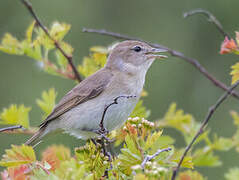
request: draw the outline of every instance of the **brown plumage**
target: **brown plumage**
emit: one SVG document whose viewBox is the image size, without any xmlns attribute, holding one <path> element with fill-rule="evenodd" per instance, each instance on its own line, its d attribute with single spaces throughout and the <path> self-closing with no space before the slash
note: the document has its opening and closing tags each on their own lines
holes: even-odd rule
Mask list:
<svg viewBox="0 0 239 180">
<path fill-rule="evenodd" d="M 148 69 L 156 57 L 161 58 L 166 56 L 154 54 L 160 52 L 164 52 L 164 50 L 156 49 L 143 42 L 135 41 L 125 41 L 118 44 L 109 55 L 106 66 L 84 80 L 65 95 L 55 107 L 52 112 L 40 126 L 39 131 L 34 134 L 25 144 L 30 145 L 34 145 L 44 136 L 49 133 L 58 129 L 62 129 L 74 136 L 85 139 L 95 137 L 94 131 L 98 129 L 102 114 L 106 105 L 112 102 L 117 96 L 124 95 L 133 95 L 138 97 L 136 99 L 124 101 L 116 107 L 116 106 L 109 109 L 105 117 L 104 124 L 108 130 L 113 130 L 122 124 L 130 114 L 138 100 L 143 87 L 146 73 Z"/>
</svg>

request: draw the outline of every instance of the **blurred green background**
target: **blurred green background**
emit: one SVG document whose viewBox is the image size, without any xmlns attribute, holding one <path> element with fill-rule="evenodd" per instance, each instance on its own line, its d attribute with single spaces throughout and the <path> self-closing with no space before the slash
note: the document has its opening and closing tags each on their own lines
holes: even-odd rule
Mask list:
<svg viewBox="0 0 239 180">
<path fill-rule="evenodd" d="M 231 65 L 238 61 L 234 55 L 223 55 L 218 54 L 223 38 L 213 25 L 208 22 L 200 15 L 183 19 L 182 14 L 186 11 L 197 8 L 203 8 L 212 12 L 221 22 L 228 33 L 234 36 L 234 31 L 238 29 L 238 14 L 239 0 L 216 0 L 212 1 L 204 0 L 182 0 L 178 1 L 162 0 L 122 0 L 118 1 L 100 0 L 49 0 L 34 1 L 33 6 L 45 25 L 49 25 L 56 20 L 71 24 L 72 28 L 65 40 L 75 48 L 74 57 L 74 63 L 79 64 L 84 56 L 88 55 L 88 48 L 94 45 L 110 45 L 115 39 L 94 34 L 81 33 L 82 27 L 95 28 L 101 28 L 142 38 L 146 40 L 159 43 L 182 52 L 187 56 L 197 58 L 213 76 L 229 85 L 231 80 L 229 74 Z M 222 90 L 216 87 L 193 67 L 181 59 L 169 57 L 167 61 L 156 61 L 148 72 L 145 89 L 149 92 L 149 96 L 145 98 L 145 105 L 153 111 L 149 120 L 154 120 L 162 117 L 171 102 L 176 102 L 185 112 L 192 113 L 198 121 L 202 121 L 209 108 L 222 93 Z M 41 71 L 33 60 L 26 57 L 12 56 L 0 52 L 0 91 L 1 95 L 0 102 L 0 110 L 14 103 L 33 107 L 30 113 L 31 125 L 35 126 L 40 123 L 41 113 L 35 102 L 36 98 L 40 98 L 42 91 L 54 86 L 58 94 L 57 100 L 75 85 L 74 82 L 57 77 L 51 76 Z M 32 18 L 19 0 L 12 1 L 0 0 L 0 37 L 9 32 L 21 39 L 24 35 L 27 26 L 32 22 Z M 217 111 L 209 124 L 212 134 L 216 132 L 219 136 L 229 137 L 234 133 L 234 129 L 229 111 L 238 109 L 238 101 L 230 97 Z M 238 165 L 239 155 L 232 151 L 225 153 L 218 153 L 223 161 L 223 165 L 216 168 L 199 168 L 201 172 L 210 179 L 224 180 L 223 174 L 230 167 Z M 83 142 L 69 136 L 60 134 L 46 140 L 37 147 L 38 153 L 51 143 L 64 144 L 73 148 Z M 0 134 L 0 154 L 4 154 L 4 149 L 9 148 L 11 144 L 21 144 L 29 137 L 24 135 L 12 135 Z M 176 137 L 179 133 L 166 129 L 163 134 L 170 134 Z M 182 147 L 184 142 L 180 136 L 176 144 Z"/>
</svg>

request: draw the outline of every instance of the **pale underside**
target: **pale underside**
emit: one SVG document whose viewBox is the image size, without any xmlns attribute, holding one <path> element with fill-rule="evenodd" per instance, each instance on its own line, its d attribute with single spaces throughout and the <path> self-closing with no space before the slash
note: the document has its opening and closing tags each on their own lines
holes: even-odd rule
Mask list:
<svg viewBox="0 0 239 180">
<path fill-rule="evenodd" d="M 113 130 L 120 127 L 125 122 L 137 103 L 144 84 L 144 74 L 141 79 L 136 79 L 132 77 L 128 76 L 126 82 L 122 82 L 120 75 L 114 75 L 111 82 L 107 86 L 107 87 L 101 94 L 78 105 L 55 119 L 48 124 L 44 135 L 57 129 L 62 129 L 66 132 L 78 138 L 83 139 L 95 138 L 98 135 L 94 132 L 100 129 L 99 125 L 104 111 L 104 108 L 111 103 L 119 96 L 137 96 L 132 98 L 122 98 L 118 99 L 118 104 L 111 105 L 106 112 L 104 120 L 104 127 L 109 131 Z"/>
</svg>

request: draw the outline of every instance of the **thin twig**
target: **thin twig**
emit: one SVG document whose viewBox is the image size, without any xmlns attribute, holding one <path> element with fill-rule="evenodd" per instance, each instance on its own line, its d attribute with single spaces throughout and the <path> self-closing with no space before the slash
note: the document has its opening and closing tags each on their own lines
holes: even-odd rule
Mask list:
<svg viewBox="0 0 239 180">
<path fill-rule="evenodd" d="M 42 24 L 40 20 L 34 11 L 32 7 L 32 6 L 28 0 L 21 0 L 22 2 L 28 10 L 35 20 L 38 26 L 39 25 L 45 33 L 49 38 L 50 39 L 54 42 L 55 47 L 58 49 L 67 60 L 73 71 L 75 76 L 75 79 L 79 82 L 81 82 L 82 79 L 81 78 L 77 70 L 77 69 L 73 63 L 72 56 L 73 55 L 69 55 L 63 50 L 58 41 L 55 40 L 50 34 L 46 27 Z"/>
<path fill-rule="evenodd" d="M 35 128 L 31 127 L 30 129 L 26 129 L 22 127 L 20 129 L 20 126 L 10 126 L 12 127 L 8 127 L 0 129 L 0 133 L 9 134 L 21 134 L 32 135 L 37 132 L 38 128 Z M 15 127 L 17 128 L 14 128 Z"/>
<path fill-rule="evenodd" d="M 108 36 L 119 39 L 130 40 L 137 40 L 145 42 L 156 48 L 161 48 L 167 50 L 172 56 L 177 57 L 191 64 L 198 70 L 208 79 L 216 86 L 224 90 L 225 91 L 229 91 L 229 86 L 228 88 L 225 84 L 218 80 L 209 73 L 196 59 L 185 56 L 184 54 L 180 52 L 169 48 L 160 44 L 147 42 L 139 38 L 132 37 L 125 35 L 108 31 L 104 30 L 92 29 L 83 28 L 83 32 L 94 33 L 102 35 Z M 231 93 L 235 98 L 239 100 L 239 96 L 236 92 L 232 91 Z"/>
<path fill-rule="evenodd" d="M 109 170 L 113 169 L 112 168 L 112 163 L 111 165 L 112 158 L 110 152 L 109 153 L 106 149 L 106 146 L 104 140 L 105 140 L 110 143 L 111 142 L 110 139 L 109 139 L 104 135 L 108 133 L 108 131 L 104 126 L 104 121 L 107 110 L 113 105 L 116 104 L 118 104 L 118 99 L 123 98 L 128 98 L 126 99 L 137 97 L 135 96 L 130 95 L 132 96 L 130 96 L 122 95 L 117 97 L 113 100 L 113 102 L 109 104 L 106 106 L 105 106 L 102 116 L 99 126 L 100 126 L 100 130 L 99 130 L 95 133 L 99 133 L 97 134 L 101 135 L 101 139 L 100 141 L 102 149 L 104 156 L 107 156 L 108 158 L 109 163 L 110 161 L 110 168 L 105 170 L 104 175 L 102 177 L 108 178 L 108 174 Z"/>
<path fill-rule="evenodd" d="M 167 152 L 173 150 L 171 148 L 168 148 L 164 149 L 159 149 L 156 153 L 152 155 L 148 155 L 146 156 L 141 164 L 142 169 L 144 169 L 145 165 L 148 161 L 150 161 L 156 157 L 161 153 L 163 152 Z"/>
<path fill-rule="evenodd" d="M 202 9 L 196 9 L 192 10 L 188 12 L 186 12 L 183 14 L 184 18 L 186 18 L 190 16 L 198 14 L 202 14 L 206 16 L 209 19 L 207 20 L 216 26 L 216 27 L 223 36 L 225 37 L 227 36 L 230 40 L 230 36 L 223 30 L 223 26 L 222 25 L 212 13 L 206 10 Z"/>
<path fill-rule="evenodd" d="M 22 129 L 23 128 L 22 125 L 15 125 L 17 126 L 13 126 L 2 128 L 1 127 L 0 132 L 11 131 L 18 129 Z"/>
<path fill-rule="evenodd" d="M 216 110 L 227 98 L 235 88 L 239 85 L 239 81 L 238 81 L 228 89 L 230 90 L 226 92 L 216 101 L 216 103 L 214 105 L 209 108 L 208 113 L 205 118 L 196 134 L 192 140 L 188 145 L 185 150 L 178 164 L 178 165 L 173 172 L 173 175 L 171 180 L 174 180 L 176 178 L 177 172 L 178 172 L 183 161 L 188 152 L 189 151 L 196 140 L 204 131 L 204 130 L 208 123 L 210 119 Z"/>
<path fill-rule="evenodd" d="M 123 98 L 127 98 L 127 99 L 131 98 L 135 98 L 137 96 L 131 96 L 133 95 L 129 96 L 121 95 L 123 96 L 119 96 L 114 99 L 113 102 L 108 105 L 104 108 L 103 114 L 99 125 L 101 129 L 100 130 L 101 132 L 105 132 L 106 130 L 104 126 L 104 119 L 107 111 L 109 107 L 110 107 L 115 104 L 118 104 L 118 99 Z"/>
</svg>

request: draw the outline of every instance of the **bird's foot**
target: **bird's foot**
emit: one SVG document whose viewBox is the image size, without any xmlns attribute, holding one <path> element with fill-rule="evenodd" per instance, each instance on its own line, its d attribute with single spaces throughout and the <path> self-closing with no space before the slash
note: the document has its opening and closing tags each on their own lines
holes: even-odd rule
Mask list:
<svg viewBox="0 0 239 180">
<path fill-rule="evenodd" d="M 108 143 L 112 143 L 114 141 L 106 136 L 110 133 L 109 132 L 107 129 L 103 128 L 104 129 L 100 129 L 95 131 L 94 132 L 99 135 L 98 139 L 104 140 Z"/>
</svg>

